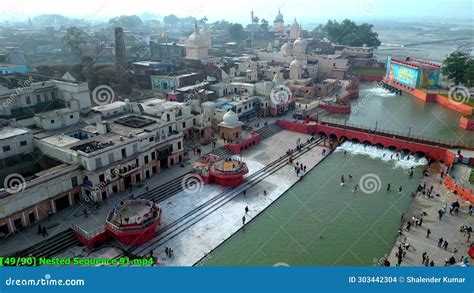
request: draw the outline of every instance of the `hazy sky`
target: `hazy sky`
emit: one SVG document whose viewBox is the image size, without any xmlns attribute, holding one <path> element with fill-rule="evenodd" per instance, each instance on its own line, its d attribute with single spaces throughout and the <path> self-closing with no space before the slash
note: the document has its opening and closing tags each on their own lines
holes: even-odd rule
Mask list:
<svg viewBox="0 0 474 293">
<path fill-rule="evenodd" d="M 352 0 L 239 0 L 235 1 L 223 0 L 203 0 L 199 1 L 187 0 L 0 0 L 0 19 L 14 20 L 45 13 L 54 13 L 72 17 L 106 19 L 120 15 L 140 14 L 146 12 L 162 15 L 175 14 L 181 17 L 191 15 L 199 18 L 206 16 L 212 21 L 223 19 L 236 22 L 247 23 L 252 9 L 258 17 L 273 21 L 279 7 L 285 18 L 285 22 L 291 22 L 295 17 L 304 22 L 313 22 L 324 21 L 328 19 L 341 19 L 346 17 L 356 19 L 376 19 L 395 20 L 418 17 L 432 17 L 434 21 L 446 19 L 454 20 L 458 18 L 472 19 L 474 12 L 473 0 Z"/>
</svg>

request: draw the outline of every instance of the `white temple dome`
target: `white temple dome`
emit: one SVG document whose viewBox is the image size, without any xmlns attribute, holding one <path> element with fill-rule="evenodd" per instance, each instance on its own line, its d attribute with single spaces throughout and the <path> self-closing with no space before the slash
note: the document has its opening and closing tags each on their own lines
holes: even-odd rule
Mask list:
<svg viewBox="0 0 474 293">
<path fill-rule="evenodd" d="M 284 56 L 288 56 L 291 55 L 291 48 L 289 44 L 288 43 L 284 43 L 281 48 L 280 51 Z"/>
<path fill-rule="evenodd" d="M 199 32 L 195 31 L 189 36 L 187 43 L 188 46 L 194 47 L 198 47 L 203 45 L 205 41 L 204 37 Z"/>
<path fill-rule="evenodd" d="M 231 126 L 240 124 L 238 115 L 234 112 L 231 110 L 228 111 L 228 112 L 223 115 L 223 123 L 227 126 Z"/>
<path fill-rule="evenodd" d="M 303 67 L 302 61 L 301 63 L 298 59 L 294 59 L 290 64 L 290 69 L 292 68 L 299 67 L 299 68 Z"/>
<path fill-rule="evenodd" d="M 283 16 L 280 11 L 279 9 L 277 16 L 276 16 L 274 21 L 277 22 L 282 22 L 284 21 Z"/>
<path fill-rule="evenodd" d="M 304 40 L 300 37 L 298 37 L 295 41 L 293 45 L 294 47 L 298 47 L 299 46 L 304 45 L 306 44 L 305 40 Z"/>
</svg>

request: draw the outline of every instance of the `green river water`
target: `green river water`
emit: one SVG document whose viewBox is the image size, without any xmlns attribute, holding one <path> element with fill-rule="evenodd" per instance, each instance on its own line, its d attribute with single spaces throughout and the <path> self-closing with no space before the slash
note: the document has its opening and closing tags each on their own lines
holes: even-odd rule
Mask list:
<svg viewBox="0 0 474 293">
<path fill-rule="evenodd" d="M 330 155 L 257 217 L 217 248 L 200 263 L 204 265 L 308 265 L 358 265 L 371 266 L 378 259 L 389 253 L 395 241 L 400 223 L 401 213 L 407 211 L 411 202 L 411 192 L 416 189 L 422 175 L 423 166 L 417 166 L 413 178 L 409 178 L 406 168 L 396 167 L 393 162 L 388 162 L 380 153 L 370 156 L 351 151 L 345 155 L 341 152 L 335 152 Z M 434 103 L 424 103 L 408 95 L 397 96 L 389 94 L 377 88 L 371 83 L 361 84 L 360 98 L 353 103 L 353 111 L 348 119 L 337 115 L 331 115 L 336 119 L 346 119 L 350 123 L 374 127 L 377 120 L 379 129 L 386 129 L 399 132 L 407 132 L 410 125 L 412 134 L 448 140 L 474 140 L 474 133 L 461 130 L 457 126 L 459 114 Z M 361 191 L 353 192 L 353 187 L 365 174 L 375 174 L 379 179 L 377 191 L 369 195 Z M 341 187 L 340 182 L 343 173 L 346 177 L 346 185 Z M 392 192 L 385 191 L 388 182 L 392 185 Z M 400 195 L 397 190 L 401 184 L 404 189 Z M 349 172 L 353 177 L 352 182 L 347 179 Z"/>
<path fill-rule="evenodd" d="M 407 211 L 411 201 L 411 193 L 419 183 L 423 167 L 417 167 L 413 178 L 409 179 L 407 174 L 401 168 L 393 169 L 391 164 L 362 155 L 354 155 L 338 152 L 330 155 L 261 214 L 216 249 L 206 260 L 205 265 L 272 265 L 280 263 L 291 265 L 373 265 L 373 259 L 382 257 L 389 252 L 396 238 L 396 232 L 399 228 L 401 213 Z M 370 172 L 380 177 L 380 190 L 371 194 L 366 194 L 361 191 L 353 192 L 353 186 L 358 183 L 361 177 Z M 348 178 L 348 169 L 354 178 L 344 186 L 339 186 L 342 173 Z M 392 186 L 392 192 L 386 192 L 386 185 L 390 182 Z M 403 185 L 405 191 L 399 194 L 397 190 L 399 185 Z"/>
</svg>

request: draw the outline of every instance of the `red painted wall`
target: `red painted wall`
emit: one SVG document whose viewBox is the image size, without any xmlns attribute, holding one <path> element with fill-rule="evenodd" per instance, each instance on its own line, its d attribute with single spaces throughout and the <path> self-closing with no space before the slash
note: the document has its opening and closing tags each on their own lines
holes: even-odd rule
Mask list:
<svg viewBox="0 0 474 293">
<path fill-rule="evenodd" d="M 466 117 L 461 116 L 459 123 L 459 126 L 464 129 L 469 130 L 474 130 L 474 120 L 466 118 Z"/>
<path fill-rule="evenodd" d="M 360 81 L 379 81 L 383 80 L 384 76 L 383 74 L 358 74 L 357 77 Z"/>
<path fill-rule="evenodd" d="M 474 203 L 474 195 L 472 194 L 472 190 L 468 188 L 464 189 L 456 184 L 448 174 L 445 178 L 445 186 L 449 189 L 454 191 L 455 190 L 459 196 L 463 197 L 463 198 L 471 203 L 471 204 Z"/>
<path fill-rule="evenodd" d="M 428 102 L 435 102 L 448 108 L 458 112 L 464 115 L 470 115 L 473 111 L 472 107 L 461 103 L 457 103 L 443 96 L 436 94 L 432 93 L 428 93 L 422 90 L 418 89 L 414 89 L 399 83 L 390 80 L 384 79 L 384 81 L 394 87 L 412 95 L 423 101 Z"/>
<path fill-rule="evenodd" d="M 226 144 L 225 147 L 235 154 L 239 154 L 245 147 L 249 147 L 256 144 L 260 142 L 261 139 L 260 134 L 256 133 L 255 132 L 252 136 L 238 143 Z"/>
<path fill-rule="evenodd" d="M 346 106 L 327 105 L 319 105 L 320 108 L 328 111 L 334 113 L 349 114 L 351 111 L 351 109 L 350 105 Z"/>
<path fill-rule="evenodd" d="M 106 231 L 105 231 L 102 233 L 97 235 L 91 239 L 88 239 L 77 233 L 75 233 L 76 236 L 80 242 L 90 250 L 92 250 L 95 246 L 96 244 L 105 242 L 111 238 L 111 235 Z"/>
<path fill-rule="evenodd" d="M 317 124 L 313 124 L 293 122 L 281 119 L 277 120 L 277 124 L 281 127 L 288 130 L 309 134 L 316 134 L 323 133 L 327 136 L 335 135 L 339 139 L 344 136 L 349 140 L 357 139 L 360 143 L 368 142 L 373 145 L 380 144 L 387 148 L 394 147 L 398 150 L 402 150 L 406 149 L 414 153 L 419 152 L 423 152 L 427 157 L 437 161 L 442 161 L 447 165 L 451 165 L 454 160 L 454 154 L 445 148 L 397 139 L 384 136 L 375 135 L 348 129 L 344 129 L 332 126 Z"/>
</svg>

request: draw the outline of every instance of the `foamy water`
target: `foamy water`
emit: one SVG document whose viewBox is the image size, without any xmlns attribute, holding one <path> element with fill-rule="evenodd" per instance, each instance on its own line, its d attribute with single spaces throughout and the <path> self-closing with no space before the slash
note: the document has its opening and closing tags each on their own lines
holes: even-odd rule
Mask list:
<svg viewBox="0 0 474 293">
<path fill-rule="evenodd" d="M 355 143 L 346 141 L 338 147 L 336 148 L 335 152 L 341 152 L 345 151 L 350 154 L 359 155 L 363 155 L 368 156 L 373 159 L 378 159 L 390 164 L 395 168 L 409 169 L 412 167 L 423 166 L 428 164 L 428 160 L 424 157 L 419 157 L 409 154 L 394 151 L 369 145 L 364 145 L 359 143 Z"/>
<path fill-rule="evenodd" d="M 376 95 L 382 97 L 387 97 L 396 96 L 396 94 L 385 89 L 381 87 L 377 86 L 371 88 L 366 91 L 368 95 L 369 94 Z"/>
</svg>

